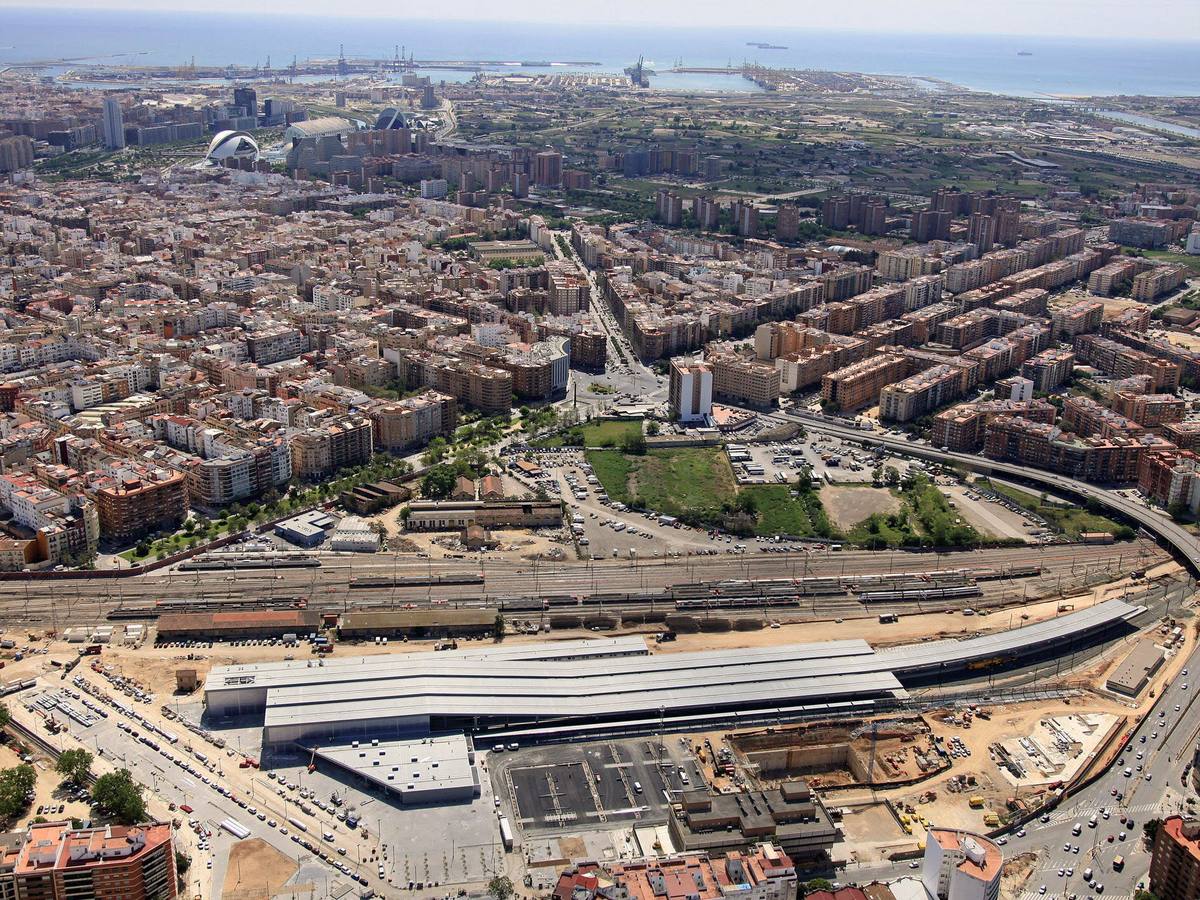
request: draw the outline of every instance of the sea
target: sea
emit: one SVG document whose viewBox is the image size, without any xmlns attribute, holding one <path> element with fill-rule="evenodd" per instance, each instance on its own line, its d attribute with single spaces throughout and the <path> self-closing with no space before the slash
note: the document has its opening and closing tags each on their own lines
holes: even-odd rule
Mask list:
<svg viewBox="0 0 1200 900">
<path fill-rule="evenodd" d="M 46 60 L 48 74 L 60 73 L 73 64 L 186 64 L 284 67 L 296 59 L 349 57 L 391 58 L 400 46 L 420 60 L 493 60 L 493 69 L 530 72 L 561 71 L 619 72 L 642 57 L 646 68 L 661 73 L 651 76 L 651 87 L 704 91 L 754 91 L 756 86 L 738 75 L 666 73 L 672 66 L 711 67 L 757 63 L 766 66 L 910 76 L 946 82 L 984 92 L 1027 97 L 1111 96 L 1115 95 L 1200 96 L 1200 41 L 1181 42 L 975 35 L 880 34 L 771 28 L 708 29 L 655 27 L 560 26 L 519 22 L 439 22 L 422 20 L 312 17 L 299 15 L 81 10 L 0 7 L 0 65 Z M 460 81 L 473 77 L 471 72 L 429 70 L 435 81 Z M 786 49 L 762 49 L 751 45 L 761 41 Z M 554 65 L 521 67 L 520 62 L 542 62 Z"/>
</svg>

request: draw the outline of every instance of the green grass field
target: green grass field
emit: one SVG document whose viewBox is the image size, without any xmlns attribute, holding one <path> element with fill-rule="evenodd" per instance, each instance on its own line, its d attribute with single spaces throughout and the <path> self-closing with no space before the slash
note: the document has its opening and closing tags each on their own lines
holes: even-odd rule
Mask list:
<svg viewBox="0 0 1200 900">
<path fill-rule="evenodd" d="M 535 446 L 550 448 L 568 446 L 603 447 L 618 447 L 626 437 L 634 437 L 642 433 L 642 419 L 636 420 L 613 420 L 595 421 L 581 424 L 542 440 L 535 442 Z"/>
<path fill-rule="evenodd" d="M 818 492 L 812 491 L 801 492 L 796 498 L 792 496 L 793 487 L 785 484 L 770 484 L 766 485 L 747 485 L 740 489 L 740 495 L 753 497 L 758 515 L 754 532 L 761 536 L 785 534 L 803 537 L 815 536 L 834 537 L 836 533 L 821 503 Z"/>
<path fill-rule="evenodd" d="M 1018 505 L 1042 517 L 1056 530 L 1070 538 L 1077 540 L 1082 533 L 1095 532 L 1108 532 L 1119 538 L 1132 537 L 1132 529 L 1104 516 L 1076 506 L 1063 506 L 1042 502 L 1039 496 L 1010 486 L 985 479 L 977 479 L 976 483 L 1005 496 Z"/>
<path fill-rule="evenodd" d="M 628 455 L 616 450 L 596 450 L 588 452 L 588 459 L 609 496 L 626 504 L 676 516 L 692 524 L 726 528 L 767 536 L 779 534 L 832 537 L 837 536 L 816 492 L 801 492 L 798 497 L 791 496 L 792 486 L 780 484 L 738 486 L 723 449 L 703 447 L 651 450 L 642 456 Z M 739 505 L 753 509 L 753 515 L 733 516 L 727 523 L 727 516 Z"/>
<path fill-rule="evenodd" d="M 651 450 L 642 456 L 630 456 L 615 450 L 591 450 L 587 455 L 595 473 L 610 497 L 624 503 L 698 521 L 713 521 L 721 515 L 723 505 L 732 501 L 736 495 L 736 483 L 725 453 L 719 448 L 702 447 Z"/>
<path fill-rule="evenodd" d="M 920 536 L 913 528 L 908 519 L 908 509 L 907 507 L 895 513 L 875 513 L 853 527 L 848 534 L 848 540 L 855 544 L 873 549 L 901 546 L 912 546 L 920 543 Z"/>
<path fill-rule="evenodd" d="M 904 501 L 903 509 L 893 513 L 875 513 L 858 523 L 851 529 L 848 537 L 852 542 L 871 548 L 881 548 L 887 546 L 904 546 L 967 547 L 977 545 L 982 537 L 974 528 L 962 521 L 957 512 L 949 506 L 948 502 L 937 486 L 927 479 L 919 478 L 912 487 L 896 494 Z"/>
<path fill-rule="evenodd" d="M 1176 252 L 1165 250 L 1146 250 L 1142 252 L 1145 257 L 1161 261 L 1184 265 L 1190 268 L 1196 273 L 1200 273 L 1200 256 L 1191 256 Z"/>
</svg>

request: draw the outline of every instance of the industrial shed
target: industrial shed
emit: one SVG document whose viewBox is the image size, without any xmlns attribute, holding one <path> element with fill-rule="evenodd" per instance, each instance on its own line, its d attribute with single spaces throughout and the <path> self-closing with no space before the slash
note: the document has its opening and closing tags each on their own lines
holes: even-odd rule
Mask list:
<svg viewBox="0 0 1200 900">
<path fill-rule="evenodd" d="M 491 635 L 495 627 L 496 610 L 479 608 L 455 609 L 435 607 L 427 609 L 363 612 L 352 612 L 342 616 L 338 636 L 345 640 L 372 640 L 376 637 L 402 638 L 436 638 Z"/>
<path fill-rule="evenodd" d="M 1131 697 L 1137 697 L 1144 689 L 1149 681 L 1161 666 L 1164 660 L 1164 652 L 1150 639 L 1141 639 L 1124 658 L 1107 680 L 1106 687 L 1111 691 Z"/>
<path fill-rule="evenodd" d="M 320 615 L 315 611 L 288 609 L 284 610 L 251 610 L 216 612 L 168 613 L 159 617 L 157 625 L 157 639 L 161 641 L 216 640 L 279 638 L 286 634 L 307 635 L 320 629 Z"/>
</svg>

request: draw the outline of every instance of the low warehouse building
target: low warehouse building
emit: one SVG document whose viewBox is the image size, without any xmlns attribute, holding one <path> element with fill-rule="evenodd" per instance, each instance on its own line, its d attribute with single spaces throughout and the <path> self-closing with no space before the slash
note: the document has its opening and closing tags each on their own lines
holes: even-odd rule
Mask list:
<svg viewBox="0 0 1200 900">
<path fill-rule="evenodd" d="M 562 505 L 556 501 L 465 501 L 418 501 L 410 504 L 406 527 L 409 531 L 436 530 L 462 530 L 473 523 L 487 529 L 556 527 L 563 523 Z"/>
<path fill-rule="evenodd" d="M 1161 666 L 1164 660 L 1164 654 L 1161 648 L 1157 647 L 1152 639 L 1144 638 L 1129 652 L 1107 680 L 1106 685 L 1109 690 L 1130 697 L 1137 697 L 1147 685 L 1149 681 Z"/>
<path fill-rule="evenodd" d="M 777 845 L 795 861 L 818 859 L 828 854 L 837 838 L 837 829 L 820 800 L 804 781 L 790 781 L 774 789 L 714 795 L 702 789 L 682 793 L 678 807 L 672 807 L 669 829 L 674 846 L 685 852 L 703 851 L 713 853 L 735 851 L 766 840 Z"/>
<path fill-rule="evenodd" d="M 403 638 L 435 638 L 491 635 L 495 628 L 496 610 L 474 608 L 464 609 L 431 608 L 411 610 L 352 612 L 342 616 L 339 628 L 339 638 L 346 640 L 372 640 L 376 637 Z"/>
<path fill-rule="evenodd" d="M 296 545 L 309 548 L 317 546 L 325 540 L 328 530 L 333 524 L 332 517 L 322 510 L 316 510 L 303 513 L 280 522 L 274 526 L 276 534 Z"/>
<path fill-rule="evenodd" d="M 287 634 L 304 635 L 315 632 L 320 629 L 320 616 L 316 611 L 289 609 L 285 610 L 245 610 L 218 612 L 170 613 L 160 616 L 157 625 L 157 641 L 218 640 L 280 638 Z"/>
</svg>

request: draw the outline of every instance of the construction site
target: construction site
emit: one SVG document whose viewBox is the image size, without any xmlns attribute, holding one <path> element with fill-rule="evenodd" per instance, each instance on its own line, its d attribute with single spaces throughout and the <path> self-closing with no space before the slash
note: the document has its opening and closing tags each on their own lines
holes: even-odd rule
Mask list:
<svg viewBox="0 0 1200 900">
<path fill-rule="evenodd" d="M 804 778 L 812 788 L 826 789 L 856 786 L 892 786 L 919 780 L 948 768 L 949 764 L 934 742 L 932 730 L 919 716 L 872 721 L 855 726 L 844 721 L 819 722 L 781 729 L 745 732 L 734 735 L 731 744 L 744 760 L 746 770 L 755 774 L 763 785 Z"/>
</svg>

